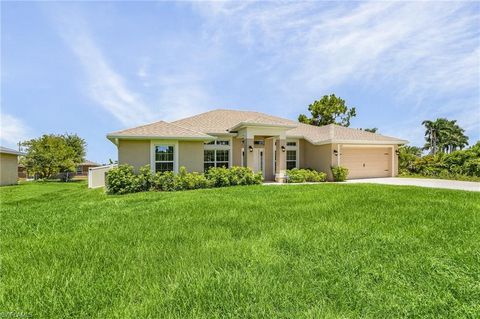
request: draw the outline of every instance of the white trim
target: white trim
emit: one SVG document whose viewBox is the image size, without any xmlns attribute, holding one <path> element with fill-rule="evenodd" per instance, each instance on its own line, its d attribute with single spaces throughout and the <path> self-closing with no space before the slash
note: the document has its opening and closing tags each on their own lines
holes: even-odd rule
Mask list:
<svg viewBox="0 0 480 319">
<path fill-rule="evenodd" d="M 229 151 L 228 158 L 228 168 L 232 167 L 233 157 L 232 156 L 233 150 L 232 152 L 233 146 L 233 139 L 232 137 L 229 137 L 225 138 L 218 138 L 214 141 L 225 140 L 229 141 L 229 145 L 217 145 L 215 141 L 215 144 L 210 145 L 204 144 L 204 146 L 203 150 L 215 150 L 213 151 L 220 150 L 227 150 Z M 202 158 L 203 166 L 205 163 L 204 154 L 202 152 Z M 214 162 L 216 166 L 216 151 L 215 153 L 215 158 Z"/>
<path fill-rule="evenodd" d="M 158 146 L 173 146 L 174 148 L 173 173 L 178 173 L 179 155 L 179 145 L 178 141 L 166 140 L 151 140 L 150 143 L 150 163 L 151 171 L 156 174 L 155 167 L 155 147 Z"/>
<path fill-rule="evenodd" d="M 296 151 L 296 161 L 295 159 L 296 166 L 294 167 L 299 168 L 300 168 L 299 161 L 300 157 L 299 146 L 300 142 L 299 139 L 287 139 L 285 143 L 286 150 L 284 151 Z M 294 142 L 297 144 L 294 146 L 288 146 L 287 143 L 289 142 Z M 287 156 L 285 153 L 285 168 L 287 165 Z"/>
</svg>

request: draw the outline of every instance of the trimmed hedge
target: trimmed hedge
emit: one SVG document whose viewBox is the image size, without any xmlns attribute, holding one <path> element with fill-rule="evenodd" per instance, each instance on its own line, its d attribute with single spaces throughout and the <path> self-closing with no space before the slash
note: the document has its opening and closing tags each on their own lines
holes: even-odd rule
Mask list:
<svg viewBox="0 0 480 319">
<path fill-rule="evenodd" d="M 178 175 L 172 172 L 162 172 L 152 173 L 148 165 L 141 168 L 136 175 L 132 166 L 126 165 L 120 165 L 106 173 L 106 192 L 109 194 L 122 194 L 146 191 L 176 191 L 218 187 L 222 187 L 240 185 L 253 185 L 262 183 L 263 178 L 261 173 L 255 173 L 249 168 L 242 167 L 222 168 L 210 168 L 205 174 L 193 172 L 194 173 L 188 173 L 185 167 L 180 167 Z"/>
<path fill-rule="evenodd" d="M 334 181 L 339 182 L 345 181 L 347 179 L 349 171 L 347 168 L 339 166 L 334 166 L 336 167 L 331 167 L 331 169 Z"/>
<path fill-rule="evenodd" d="M 303 169 L 293 168 L 295 169 L 287 170 L 287 183 L 293 183 L 314 182 L 325 182 L 327 177 L 326 173 L 317 171 L 310 169 Z"/>
</svg>

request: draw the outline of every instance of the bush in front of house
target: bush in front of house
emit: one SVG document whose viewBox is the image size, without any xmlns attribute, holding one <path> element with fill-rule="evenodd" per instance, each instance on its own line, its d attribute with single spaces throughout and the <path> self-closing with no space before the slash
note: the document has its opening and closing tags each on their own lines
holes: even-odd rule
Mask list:
<svg viewBox="0 0 480 319">
<path fill-rule="evenodd" d="M 154 191 L 176 191 L 218 187 L 222 187 L 240 185 L 253 185 L 262 183 L 263 178 L 261 173 L 255 173 L 249 168 L 240 167 L 224 168 L 210 168 L 205 174 L 193 172 L 189 173 L 184 167 L 180 167 L 178 175 L 171 171 L 152 173 L 148 165 L 141 168 L 137 174 L 135 174 L 133 167 L 128 165 L 120 165 L 107 172 L 106 181 L 106 192 L 109 194 L 122 194 L 153 190 Z"/>
<path fill-rule="evenodd" d="M 129 165 L 119 165 L 118 167 L 114 168 L 107 172 L 106 177 L 106 192 L 109 194 L 123 194 L 137 192 L 139 191 L 138 184 L 138 179 L 134 172 L 133 167 Z"/>
<path fill-rule="evenodd" d="M 302 169 L 294 168 L 290 170 L 287 170 L 287 183 L 293 183 L 314 182 L 325 182 L 327 177 L 326 173 L 310 169 Z"/>
<path fill-rule="evenodd" d="M 262 173 L 255 173 L 250 169 L 252 168 L 235 166 L 230 168 L 218 167 L 211 167 L 205 174 L 207 179 L 211 182 L 213 187 L 235 186 L 240 185 L 252 185 L 261 184 L 263 180 Z"/>
<path fill-rule="evenodd" d="M 347 168 L 339 166 L 334 166 L 336 167 L 331 167 L 331 169 L 334 181 L 339 182 L 345 181 L 347 178 L 349 172 Z"/>
</svg>

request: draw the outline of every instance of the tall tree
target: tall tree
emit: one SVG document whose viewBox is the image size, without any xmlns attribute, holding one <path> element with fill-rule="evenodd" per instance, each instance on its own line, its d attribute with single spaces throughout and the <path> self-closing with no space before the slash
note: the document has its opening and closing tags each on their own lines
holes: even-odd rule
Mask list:
<svg viewBox="0 0 480 319">
<path fill-rule="evenodd" d="M 349 108 L 344 100 L 334 94 L 324 96 L 319 100 L 317 100 L 308 106 L 308 109 L 311 114 L 310 118 L 304 114 L 300 114 L 298 118 L 298 122 L 319 126 L 331 124 L 335 124 L 347 127 L 350 125 L 350 119 L 356 116 L 356 111 L 355 107 Z"/>
<path fill-rule="evenodd" d="M 434 121 L 426 120 L 421 123 L 426 127 L 425 135 L 426 143 L 424 149 L 429 150 L 431 154 L 435 154 L 439 151 L 449 153 L 459 148 L 462 149 L 468 144 L 468 137 L 464 134 L 464 130 L 456 122 L 456 120 L 449 120 L 445 118 L 439 118 Z"/>
<path fill-rule="evenodd" d="M 51 134 L 49 135 L 44 135 L 38 138 L 23 142 L 22 144 L 26 149 L 27 154 L 23 161 L 28 171 L 32 173 L 39 178 L 51 178 L 61 172 L 72 172 L 84 159 L 86 144 L 84 140 L 75 135 L 57 135 Z"/>
</svg>

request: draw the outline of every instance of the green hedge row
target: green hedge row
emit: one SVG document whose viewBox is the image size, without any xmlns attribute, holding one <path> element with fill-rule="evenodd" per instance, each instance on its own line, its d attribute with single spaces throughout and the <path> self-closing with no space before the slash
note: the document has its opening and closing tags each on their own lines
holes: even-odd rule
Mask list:
<svg viewBox="0 0 480 319">
<path fill-rule="evenodd" d="M 205 174 L 196 172 L 190 173 L 184 167 L 180 167 L 178 175 L 172 172 L 162 172 L 152 173 L 148 165 L 141 168 L 138 174 L 135 173 L 133 167 L 128 165 L 120 165 L 106 173 L 106 192 L 109 194 L 123 194 L 147 191 L 175 191 L 217 187 L 222 187 L 240 185 L 250 185 L 261 184 L 263 180 L 262 174 L 255 173 L 249 168 L 242 167 L 222 168 L 210 168 Z"/>
<path fill-rule="evenodd" d="M 287 170 L 287 183 L 293 183 L 314 182 L 325 182 L 327 177 L 326 173 L 317 171 L 310 169 L 303 169 L 293 168 L 295 169 Z"/>
</svg>

